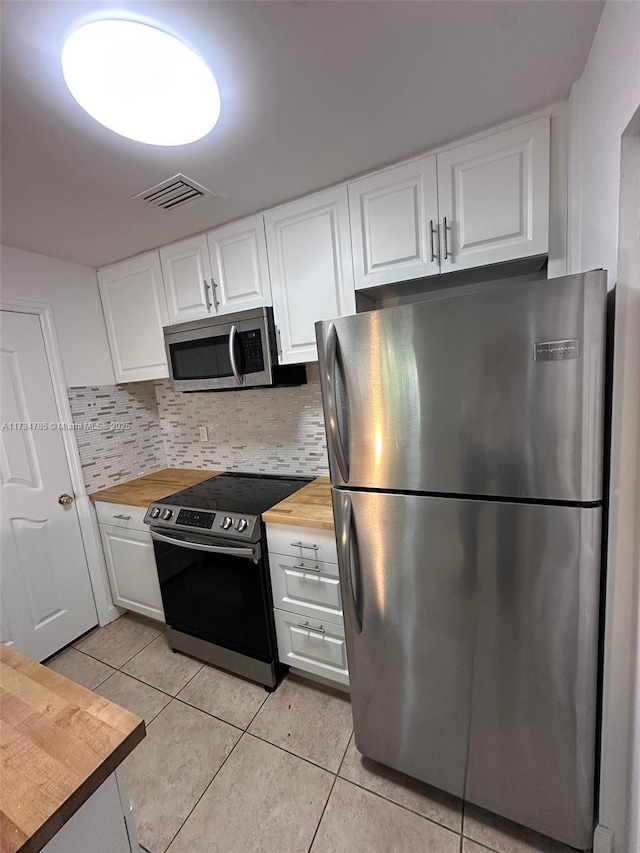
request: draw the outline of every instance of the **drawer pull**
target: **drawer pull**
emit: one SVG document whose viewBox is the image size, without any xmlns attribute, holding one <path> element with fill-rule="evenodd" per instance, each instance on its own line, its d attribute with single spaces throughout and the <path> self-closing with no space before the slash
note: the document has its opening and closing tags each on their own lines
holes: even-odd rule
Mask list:
<svg viewBox="0 0 640 853">
<path fill-rule="evenodd" d="M 117 519 L 124 520 L 130 520 L 131 516 L 129 515 L 119 514 L 112 516 Z"/>
<path fill-rule="evenodd" d="M 310 571 L 320 573 L 321 569 L 317 564 L 313 567 L 302 564 L 298 564 L 293 566 L 293 568 L 298 570 L 305 571 Z"/>
<path fill-rule="evenodd" d="M 292 547 L 298 547 L 318 551 L 319 547 L 315 544 L 306 544 L 301 541 L 293 542 L 291 544 Z"/>
<path fill-rule="evenodd" d="M 306 622 L 302 623 L 298 623 L 298 627 L 304 629 L 324 634 L 325 630 L 323 626 L 317 627 L 311 626 L 307 620 Z"/>
</svg>

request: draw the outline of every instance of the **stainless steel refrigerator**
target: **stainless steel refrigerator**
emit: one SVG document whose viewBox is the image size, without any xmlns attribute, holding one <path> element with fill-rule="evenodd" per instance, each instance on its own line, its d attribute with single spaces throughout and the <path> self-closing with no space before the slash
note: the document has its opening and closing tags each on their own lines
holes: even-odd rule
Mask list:
<svg viewBox="0 0 640 853">
<path fill-rule="evenodd" d="M 563 278 L 439 291 L 421 302 L 316 324 L 345 620 L 356 745 L 362 754 L 579 849 L 591 847 L 593 834 L 603 465 L 606 273 L 598 271 Z"/>
</svg>

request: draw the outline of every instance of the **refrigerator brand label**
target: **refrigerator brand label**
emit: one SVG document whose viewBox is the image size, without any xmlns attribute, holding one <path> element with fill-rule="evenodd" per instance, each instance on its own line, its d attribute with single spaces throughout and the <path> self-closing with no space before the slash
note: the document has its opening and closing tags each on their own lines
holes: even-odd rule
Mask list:
<svg viewBox="0 0 640 853">
<path fill-rule="evenodd" d="M 577 339 L 562 340 L 542 342 L 534 344 L 534 360 L 539 361 L 552 361 L 578 358 L 580 354 L 580 341 Z"/>
</svg>

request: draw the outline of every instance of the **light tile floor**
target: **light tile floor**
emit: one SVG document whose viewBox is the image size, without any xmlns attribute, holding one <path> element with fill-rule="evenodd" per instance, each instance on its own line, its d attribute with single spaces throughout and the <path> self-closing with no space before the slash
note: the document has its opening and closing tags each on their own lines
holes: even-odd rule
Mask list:
<svg viewBox="0 0 640 853">
<path fill-rule="evenodd" d="M 104 628 L 97 629 L 48 663 L 56 670 L 146 719 L 147 736 L 124 763 L 141 845 L 151 853 L 417 853 L 576 853 L 568 848 L 362 757 L 353 744 L 350 706 L 346 694 L 288 675 L 274 694 L 267 694 L 262 688 L 169 650 L 162 626 L 129 613 Z"/>
</svg>

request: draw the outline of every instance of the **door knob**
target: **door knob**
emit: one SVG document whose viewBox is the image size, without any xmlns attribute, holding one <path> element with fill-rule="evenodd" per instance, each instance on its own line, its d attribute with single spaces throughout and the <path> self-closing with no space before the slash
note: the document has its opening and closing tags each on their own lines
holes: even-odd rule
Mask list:
<svg viewBox="0 0 640 853">
<path fill-rule="evenodd" d="M 74 499 L 71 495 L 64 493 L 58 497 L 58 503 L 64 506 L 72 504 Z"/>
</svg>

